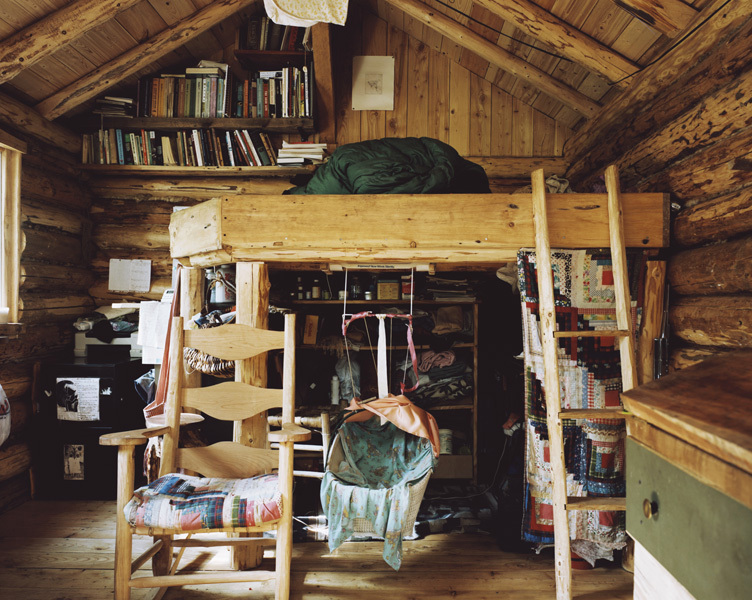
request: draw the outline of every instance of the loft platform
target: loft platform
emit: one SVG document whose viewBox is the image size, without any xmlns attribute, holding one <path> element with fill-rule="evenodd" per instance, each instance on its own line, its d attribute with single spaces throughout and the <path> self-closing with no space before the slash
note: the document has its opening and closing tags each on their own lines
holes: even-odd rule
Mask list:
<svg viewBox="0 0 752 600">
<path fill-rule="evenodd" d="M 172 256 L 188 266 L 205 267 L 243 261 L 259 261 L 269 263 L 315 263 L 357 262 L 362 264 L 423 262 L 440 264 L 444 267 L 479 268 L 515 260 L 519 248 L 535 246 L 531 193 L 514 194 L 326 195 L 243 195 L 212 199 L 172 215 L 169 229 Z M 552 248 L 609 248 L 607 194 L 548 194 L 550 239 Z M 626 247 L 665 248 L 669 242 L 669 195 L 660 193 L 621 194 Z"/>
</svg>

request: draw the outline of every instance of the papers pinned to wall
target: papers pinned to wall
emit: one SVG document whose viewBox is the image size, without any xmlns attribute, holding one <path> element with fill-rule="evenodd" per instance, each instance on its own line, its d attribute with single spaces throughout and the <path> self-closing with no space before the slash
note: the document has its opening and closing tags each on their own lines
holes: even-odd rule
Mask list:
<svg viewBox="0 0 752 600">
<path fill-rule="evenodd" d="M 353 110 L 394 110 L 394 56 L 353 56 L 352 97 Z"/>
<path fill-rule="evenodd" d="M 109 277 L 108 290 L 120 292 L 149 292 L 151 285 L 151 260 L 146 260 L 110 259 L 109 266 Z"/>
</svg>

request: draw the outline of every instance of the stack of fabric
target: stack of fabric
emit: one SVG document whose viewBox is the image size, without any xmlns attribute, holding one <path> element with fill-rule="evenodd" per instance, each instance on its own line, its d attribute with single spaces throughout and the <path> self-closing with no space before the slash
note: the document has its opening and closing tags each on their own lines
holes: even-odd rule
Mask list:
<svg viewBox="0 0 752 600">
<path fill-rule="evenodd" d="M 458 359 L 452 349 L 439 352 L 428 350 L 421 352 L 418 356 L 418 387 L 415 391 L 408 394 L 412 402 L 421 407 L 426 408 L 442 404 L 455 403 L 472 398 L 473 388 L 473 377 L 472 368 L 464 360 Z M 397 379 L 402 380 L 405 363 L 396 365 Z M 407 365 L 407 380 L 412 386 L 415 381 L 412 369 Z"/>
</svg>

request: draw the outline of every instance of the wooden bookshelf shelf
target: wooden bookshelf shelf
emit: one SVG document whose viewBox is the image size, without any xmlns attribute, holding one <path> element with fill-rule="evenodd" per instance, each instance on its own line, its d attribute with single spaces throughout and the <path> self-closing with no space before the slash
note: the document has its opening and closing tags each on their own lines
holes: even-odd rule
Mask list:
<svg viewBox="0 0 752 600">
<path fill-rule="evenodd" d="M 82 170 L 100 175 L 109 174 L 134 174 L 154 176 L 169 176 L 173 175 L 205 177 L 235 176 L 254 177 L 286 177 L 299 174 L 312 173 L 315 165 L 290 167 L 278 166 L 256 166 L 226 167 L 206 166 L 202 167 L 186 166 L 138 165 L 98 164 L 83 164 L 79 166 Z"/>
<path fill-rule="evenodd" d="M 269 133 L 297 133 L 301 132 L 309 134 L 315 132 L 314 119 L 310 118 L 195 118 L 121 117 L 105 116 L 102 121 L 90 119 L 88 129 L 95 130 L 103 126 L 106 129 L 174 131 L 184 129 L 220 129 L 224 130 L 245 129 L 261 129 Z"/>
</svg>

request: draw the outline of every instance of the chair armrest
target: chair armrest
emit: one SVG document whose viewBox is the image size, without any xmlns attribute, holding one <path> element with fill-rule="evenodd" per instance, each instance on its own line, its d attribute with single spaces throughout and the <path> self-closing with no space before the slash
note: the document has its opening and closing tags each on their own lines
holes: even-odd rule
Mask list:
<svg viewBox="0 0 752 600">
<path fill-rule="evenodd" d="M 268 432 L 268 440 L 271 442 L 295 442 L 304 441 L 310 439 L 311 433 L 309 430 L 291 423 L 284 423 L 280 430 L 276 430 Z"/>
<path fill-rule="evenodd" d="M 146 444 L 149 438 L 163 435 L 170 431 L 169 427 L 164 426 L 162 427 L 133 430 L 118 432 L 102 435 L 99 440 L 100 445 L 111 446 L 116 446 L 141 445 Z"/>
</svg>

